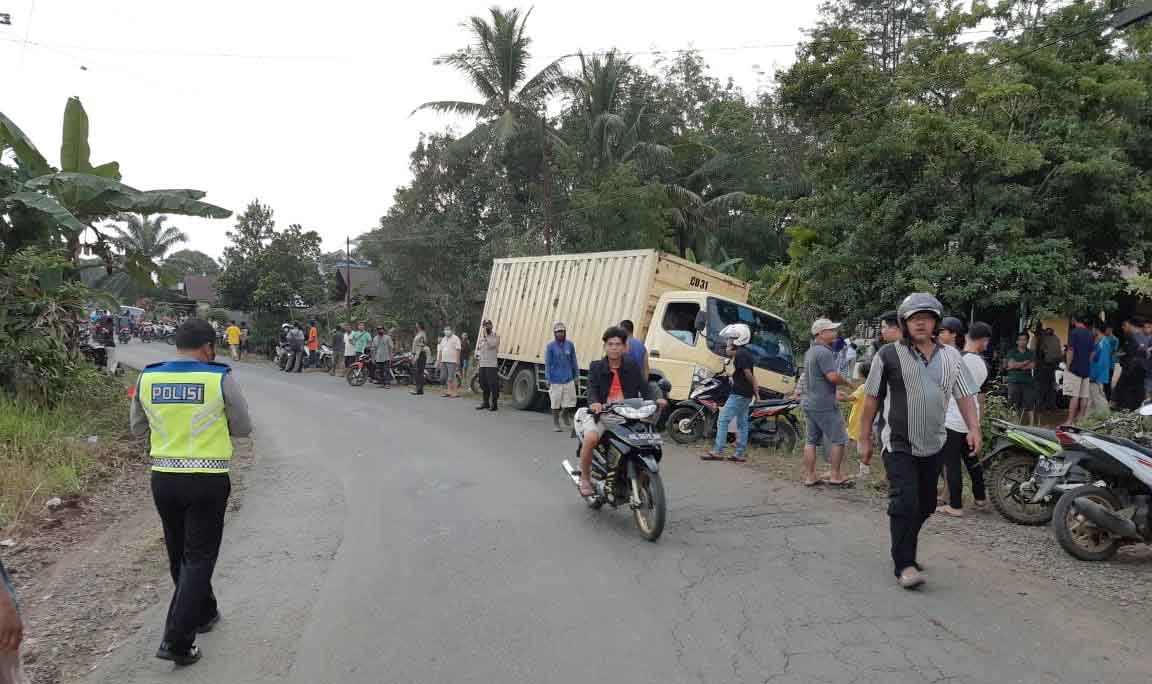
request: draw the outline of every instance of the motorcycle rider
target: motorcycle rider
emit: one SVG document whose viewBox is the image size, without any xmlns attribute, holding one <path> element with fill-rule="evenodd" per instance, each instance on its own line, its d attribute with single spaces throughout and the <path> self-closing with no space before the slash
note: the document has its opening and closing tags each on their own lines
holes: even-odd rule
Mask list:
<svg viewBox="0 0 1152 684">
<path fill-rule="evenodd" d="M 758 384 L 754 374 L 755 358 L 746 348 L 751 339 L 751 331 L 748 325 L 736 323 L 726 326 L 719 334 L 719 339 L 727 341 L 726 352 L 734 361 L 731 391 L 718 417 L 715 442 L 712 450 L 705 453 L 700 459 L 711 461 L 724 460 L 723 452 L 726 445 L 728 427 L 734 418 L 737 423 L 737 437 L 734 454 L 728 458 L 736 462 L 742 462 L 746 460 L 745 454 L 748 442 L 749 428 L 749 407 L 759 394 Z"/>
<path fill-rule="evenodd" d="M 873 360 L 866 385 L 858 448 L 860 463 L 867 465 L 871 463 L 873 419 L 879 406 L 884 405 L 885 420 L 881 435 L 883 454 L 889 485 L 889 519 L 894 572 L 901 587 L 913 590 L 924 583 L 917 560 L 918 536 L 923 525 L 936 509 L 936 485 L 941 469 L 941 454 L 947 437 L 945 420 L 949 397 L 954 397 L 968 431 L 966 442 L 972 454 L 979 454 L 982 438 L 975 396 L 979 391 L 958 349 L 941 344 L 934 338 L 943 317 L 941 303 L 930 293 L 913 293 L 901 303 L 898 312 L 904 340 L 884 346 Z"/>
<path fill-rule="evenodd" d="M 661 411 L 667 406 L 667 401 L 655 391 L 639 367 L 625 352 L 628 332 L 614 325 L 607 329 L 602 337 L 605 353 L 602 359 L 592 362 L 588 374 L 587 394 L 589 405 L 587 409 L 578 411 L 576 418 L 576 432 L 581 438 L 580 461 L 580 493 L 584 498 L 596 495 L 590 479 L 592 454 L 606 428 L 606 424 L 620 421 L 613 414 L 603 414 L 598 421 L 595 416 L 601 415 L 608 404 L 614 404 L 630 398 L 656 399 Z"/>
</svg>

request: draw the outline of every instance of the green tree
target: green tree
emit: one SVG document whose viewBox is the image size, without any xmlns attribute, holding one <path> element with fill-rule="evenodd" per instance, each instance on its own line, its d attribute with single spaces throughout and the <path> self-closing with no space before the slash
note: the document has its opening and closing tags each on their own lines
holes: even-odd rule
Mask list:
<svg viewBox="0 0 1152 684">
<path fill-rule="evenodd" d="M 220 264 L 209 255 L 197 250 L 189 249 L 183 249 L 172 253 L 164 261 L 163 270 L 167 272 L 166 278 L 172 281 L 176 281 L 186 275 L 211 276 L 218 275 L 220 271 Z"/>
<path fill-rule="evenodd" d="M 146 215 L 121 214 L 116 217 L 116 223 L 107 226 L 110 232 L 109 240 L 114 247 L 122 251 L 128 261 L 126 268 L 131 272 L 138 269 L 137 280 L 156 283 L 163 270 L 162 265 L 169 250 L 175 246 L 188 240 L 187 235 L 178 228 L 164 225 L 168 217 L 164 215 L 150 217 Z"/>
<path fill-rule="evenodd" d="M 466 76 L 481 97 L 480 101 L 434 101 L 426 103 L 417 108 L 478 117 L 480 123 L 461 142 L 467 147 L 481 143 L 499 148 L 505 147 L 517 132 L 527 127 L 540 131 L 540 179 L 544 220 L 542 236 L 545 253 L 550 253 L 557 226 L 554 194 L 552 134 L 544 111 L 548 97 L 559 88 L 562 75 L 560 60 L 554 61 L 529 78 L 527 66 L 531 58 L 531 40 L 524 31 L 530 11 L 522 16 L 519 9 L 505 10 L 493 6 L 488 19 L 473 15 L 466 24 L 472 36 L 472 45 L 436 60 L 436 64 L 452 66 Z"/>
</svg>

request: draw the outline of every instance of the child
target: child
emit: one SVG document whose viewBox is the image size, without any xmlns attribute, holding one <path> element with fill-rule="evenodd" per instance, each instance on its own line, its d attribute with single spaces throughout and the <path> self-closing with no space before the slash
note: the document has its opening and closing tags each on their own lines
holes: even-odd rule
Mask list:
<svg viewBox="0 0 1152 684">
<path fill-rule="evenodd" d="M 852 404 L 847 423 L 847 434 L 858 454 L 858 445 L 861 417 L 865 396 L 864 391 L 865 383 L 862 382 L 847 399 Z M 859 365 L 859 371 L 863 379 L 867 379 L 871 367 L 867 364 Z M 859 476 L 868 475 L 869 467 L 861 464 Z"/>
</svg>

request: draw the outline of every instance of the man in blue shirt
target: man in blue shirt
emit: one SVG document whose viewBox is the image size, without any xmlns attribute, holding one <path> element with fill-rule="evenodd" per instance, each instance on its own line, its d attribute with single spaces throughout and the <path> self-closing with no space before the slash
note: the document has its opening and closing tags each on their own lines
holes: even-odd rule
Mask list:
<svg viewBox="0 0 1152 684">
<path fill-rule="evenodd" d="M 1066 370 L 1063 383 L 1064 393 L 1069 399 L 1069 409 L 1066 423 L 1074 425 L 1087 414 L 1090 403 L 1091 393 L 1090 387 L 1091 361 L 1096 345 L 1093 334 L 1087 329 L 1092 319 L 1080 318 L 1074 322 L 1074 326 L 1070 333 L 1068 346 L 1065 354 Z"/>
<path fill-rule="evenodd" d="M 553 324 L 554 340 L 547 345 L 545 352 L 545 364 L 546 376 L 549 383 L 549 393 L 555 431 L 560 432 L 564 430 L 560 421 L 561 411 L 575 409 L 577 399 L 576 380 L 579 376 L 579 368 L 573 343 L 566 338 L 566 325 L 562 322 L 558 321 Z"/>
<path fill-rule="evenodd" d="M 635 332 L 634 323 L 630 320 L 624 320 L 620 322 L 619 327 L 623 328 L 628 334 L 628 339 L 626 343 L 626 353 L 642 371 L 642 378 L 646 383 L 650 373 L 648 354 L 646 347 L 640 340 L 635 337 Z"/>
<path fill-rule="evenodd" d="M 1110 387 L 1114 361 L 1114 348 L 1112 344 L 1113 338 L 1106 334 L 1107 324 L 1102 321 L 1097 321 L 1095 327 L 1095 347 L 1091 361 L 1090 382 L 1090 412 L 1107 411 L 1109 407 L 1106 388 Z"/>
</svg>

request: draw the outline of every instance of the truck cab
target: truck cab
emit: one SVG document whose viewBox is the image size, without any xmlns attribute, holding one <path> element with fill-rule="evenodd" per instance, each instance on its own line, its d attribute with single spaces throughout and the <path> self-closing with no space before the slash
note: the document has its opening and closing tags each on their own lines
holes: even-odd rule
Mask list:
<svg viewBox="0 0 1152 684">
<path fill-rule="evenodd" d="M 784 320 L 770 313 L 731 299 L 699 291 L 674 291 L 663 293 L 657 303 L 649 324 L 645 340 L 649 355 L 651 372 L 668 380 L 673 385 L 669 398 L 675 402 L 687 399 L 691 390 L 693 375 L 698 368 L 705 368 L 714 373 L 722 371 L 728 359 L 724 343 L 719 340 L 718 334 L 725 326 L 735 323 L 746 323 L 753 333 L 748 348 L 756 359 L 756 376 L 761 387 L 786 395 L 792 393 L 795 387 L 796 366 L 788 326 Z"/>
</svg>

